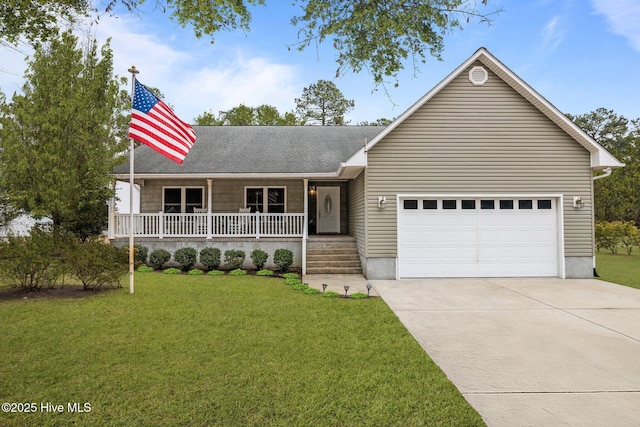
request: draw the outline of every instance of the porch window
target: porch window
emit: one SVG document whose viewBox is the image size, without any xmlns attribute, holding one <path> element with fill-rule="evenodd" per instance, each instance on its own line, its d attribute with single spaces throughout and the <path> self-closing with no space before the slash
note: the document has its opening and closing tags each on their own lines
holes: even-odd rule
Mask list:
<svg viewBox="0 0 640 427">
<path fill-rule="evenodd" d="M 193 213 L 195 208 L 203 208 L 204 194 L 204 187 L 165 187 L 163 190 L 163 213 Z"/>
<path fill-rule="evenodd" d="M 284 213 L 286 210 L 286 188 L 280 187 L 247 187 L 245 190 L 245 205 L 247 208 L 251 208 L 251 212 L 272 213 Z"/>
</svg>

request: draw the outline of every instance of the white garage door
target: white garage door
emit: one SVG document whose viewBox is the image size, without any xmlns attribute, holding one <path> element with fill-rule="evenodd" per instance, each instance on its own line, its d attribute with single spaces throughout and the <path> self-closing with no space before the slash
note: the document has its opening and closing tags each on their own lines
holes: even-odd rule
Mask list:
<svg viewBox="0 0 640 427">
<path fill-rule="evenodd" d="M 558 275 L 558 219 L 556 198 L 408 198 L 400 198 L 398 218 L 398 265 L 400 278 L 421 277 L 533 277 Z"/>
</svg>

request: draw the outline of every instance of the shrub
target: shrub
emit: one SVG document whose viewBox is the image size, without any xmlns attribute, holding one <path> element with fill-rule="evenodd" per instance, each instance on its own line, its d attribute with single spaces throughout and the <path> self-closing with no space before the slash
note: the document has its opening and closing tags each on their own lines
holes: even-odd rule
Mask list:
<svg viewBox="0 0 640 427">
<path fill-rule="evenodd" d="M 285 249 L 277 249 L 275 252 L 273 257 L 274 263 L 281 271 L 286 272 L 293 263 L 293 254 L 291 250 Z"/>
<path fill-rule="evenodd" d="M 298 290 L 303 291 L 309 288 L 309 287 L 307 284 L 303 283 L 298 283 L 292 286 L 293 291 L 294 290 Z"/>
<path fill-rule="evenodd" d="M 327 291 L 321 296 L 328 298 L 335 298 L 339 297 L 340 294 L 338 292 L 334 291 Z"/>
<path fill-rule="evenodd" d="M 221 256 L 220 249 L 212 247 L 208 247 L 200 250 L 200 263 L 205 266 L 209 270 L 217 270 L 220 265 L 220 260 Z"/>
<path fill-rule="evenodd" d="M 135 253 L 135 264 L 138 265 L 143 265 L 147 263 L 148 253 L 148 248 L 144 246 L 140 245 L 134 245 Z"/>
<path fill-rule="evenodd" d="M 209 277 L 210 276 L 221 276 L 225 275 L 225 272 L 218 270 L 212 270 L 208 272 Z"/>
<path fill-rule="evenodd" d="M 191 269 L 195 264 L 197 256 L 197 253 L 196 249 L 189 247 L 185 247 L 177 250 L 174 254 L 174 259 L 181 267 L 183 271 L 187 271 Z"/>
<path fill-rule="evenodd" d="M 229 273 L 230 276 L 243 276 L 247 274 L 247 272 L 246 271 L 239 268 L 231 271 Z"/>
<path fill-rule="evenodd" d="M 365 299 L 367 298 L 367 294 L 362 292 L 356 292 L 351 295 L 350 298 L 355 299 Z"/>
<path fill-rule="evenodd" d="M 264 266 L 265 265 L 268 258 L 268 253 L 259 249 L 255 249 L 257 250 L 252 251 L 250 255 L 254 265 L 257 270 L 261 270 Z"/>
<path fill-rule="evenodd" d="M 151 265 L 155 270 L 161 270 L 165 263 L 169 261 L 172 255 L 167 251 L 163 249 L 157 249 L 152 251 L 149 257 L 149 261 Z"/>
<path fill-rule="evenodd" d="M 304 291 L 305 294 L 313 295 L 321 293 L 322 292 L 318 289 L 310 287 L 307 287 Z"/>
<path fill-rule="evenodd" d="M 640 232 L 633 222 L 628 222 L 614 221 L 612 222 L 597 222 L 595 226 L 595 238 L 596 248 L 598 251 L 602 248 L 608 249 L 613 254 L 617 254 L 619 245 L 623 247 L 630 256 L 634 246 L 640 245 Z"/>
<path fill-rule="evenodd" d="M 164 274 L 174 275 L 181 274 L 181 270 L 177 268 L 169 268 L 163 271 Z"/>
<path fill-rule="evenodd" d="M 303 283 L 297 277 L 295 278 L 291 278 L 285 279 L 285 284 L 290 286 L 294 286 L 298 284 Z"/>
<path fill-rule="evenodd" d="M 188 270 L 188 275 L 203 275 L 203 271 L 199 269 L 193 269 L 189 271 Z"/>
<path fill-rule="evenodd" d="M 285 273 L 280 276 L 284 278 L 285 279 L 293 278 L 298 280 L 299 276 L 297 273 Z"/>
<path fill-rule="evenodd" d="M 117 248 L 106 243 L 101 239 L 96 237 L 94 238 L 87 238 L 84 242 L 76 241 L 72 249 L 68 258 L 68 262 L 73 276 L 79 280 L 83 285 L 84 289 L 96 289 L 106 285 L 117 287 L 121 287 L 120 281 L 127 274 L 129 261 L 128 256 L 128 248 Z"/>
<path fill-rule="evenodd" d="M 139 267 L 138 268 L 136 271 L 142 273 L 153 272 L 154 270 L 153 268 L 149 266 L 144 265 Z"/>
<path fill-rule="evenodd" d="M 275 273 L 271 270 L 267 270 L 263 269 L 256 272 L 256 276 L 273 276 L 274 274 Z"/>
<path fill-rule="evenodd" d="M 233 270 L 241 268 L 244 262 L 246 255 L 244 251 L 240 250 L 228 250 L 224 252 L 225 260 L 225 266 L 231 270 Z"/>
<path fill-rule="evenodd" d="M 62 236 L 54 234 L 49 228 L 37 226 L 31 229 L 30 236 L 8 236 L 5 242 L 0 242 L 0 253 L 2 257 L 0 261 L 0 268 L 9 286 L 16 287 L 29 291 L 38 290 L 44 287 L 52 288 L 62 273 L 64 250 L 67 244 L 61 244 Z"/>
</svg>

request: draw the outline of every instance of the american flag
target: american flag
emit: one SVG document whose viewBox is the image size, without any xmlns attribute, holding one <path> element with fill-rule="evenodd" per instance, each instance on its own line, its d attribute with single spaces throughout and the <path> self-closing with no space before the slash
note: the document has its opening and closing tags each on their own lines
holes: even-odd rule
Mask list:
<svg viewBox="0 0 640 427">
<path fill-rule="evenodd" d="M 158 152 L 182 165 L 182 163 L 196 139 L 194 130 L 190 125 L 178 118 L 168 105 L 158 98 L 136 79 L 133 101 L 132 114 L 128 135 L 133 139 L 147 145 Z"/>
</svg>

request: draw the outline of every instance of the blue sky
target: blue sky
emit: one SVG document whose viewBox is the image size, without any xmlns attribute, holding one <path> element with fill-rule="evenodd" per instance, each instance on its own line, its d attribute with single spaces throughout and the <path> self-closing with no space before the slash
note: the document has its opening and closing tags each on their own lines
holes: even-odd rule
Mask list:
<svg viewBox="0 0 640 427">
<path fill-rule="evenodd" d="M 102 45 L 110 36 L 116 74 L 125 76 L 129 67 L 135 64 L 140 71 L 138 78 L 146 85 L 159 88 L 180 117 L 187 121 L 206 111 L 219 112 L 243 103 L 250 106 L 268 104 L 276 106 L 282 112 L 294 110 L 294 99 L 302 94 L 303 88 L 321 79 L 332 80 L 347 98 L 355 100 L 355 108 L 347 117 L 353 124 L 398 116 L 479 48 L 485 47 L 500 60 L 564 113 L 582 114 L 603 106 L 629 118 L 640 118 L 640 0 L 490 0 L 486 11 L 502 7 L 503 11 L 490 26 L 472 21 L 462 30 L 446 36 L 442 62 L 429 57 L 416 76 L 409 61 L 406 70 L 399 75 L 399 86 L 387 85 L 387 94 L 381 87 L 376 90 L 368 73 L 351 74 L 335 79 L 335 54 L 330 45 L 308 48 L 302 52 L 287 47 L 297 42 L 297 31 L 288 22 L 298 11 L 288 0 L 267 0 L 268 6 L 254 8 L 251 32 L 223 32 L 216 35 L 214 45 L 209 38 L 196 39 L 191 28 L 183 28 L 161 13 L 152 10 L 152 2 L 142 8 L 145 12 L 138 16 L 124 13 L 117 18 L 102 17 L 92 31 Z M 20 52 L 4 47 L 0 49 L 0 89 L 9 96 L 22 85 L 26 47 L 22 46 Z"/>
</svg>

